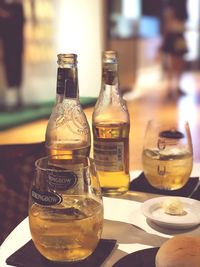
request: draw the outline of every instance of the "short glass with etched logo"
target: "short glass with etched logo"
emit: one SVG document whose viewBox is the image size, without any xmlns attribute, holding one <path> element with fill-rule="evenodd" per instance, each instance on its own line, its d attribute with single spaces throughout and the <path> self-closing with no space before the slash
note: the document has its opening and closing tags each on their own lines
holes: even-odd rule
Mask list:
<svg viewBox="0 0 200 267">
<path fill-rule="evenodd" d="M 71 262 L 83 260 L 93 253 L 100 239 L 103 225 L 103 207 L 101 191 L 93 160 L 87 157 L 81 157 L 70 159 L 66 159 L 65 155 L 59 157 L 53 156 L 45 157 L 37 160 L 35 166 L 35 174 L 31 188 L 29 198 L 29 222 L 32 239 L 38 251 L 48 260 L 58 262 Z"/>
<path fill-rule="evenodd" d="M 142 155 L 143 169 L 146 178 L 151 185 L 156 188 L 168 190 L 173 190 L 181 188 L 186 184 L 189 179 L 192 170 L 193 162 L 193 153 L 191 136 L 188 122 L 161 122 L 153 120 L 148 122 L 146 131 Z"/>
</svg>

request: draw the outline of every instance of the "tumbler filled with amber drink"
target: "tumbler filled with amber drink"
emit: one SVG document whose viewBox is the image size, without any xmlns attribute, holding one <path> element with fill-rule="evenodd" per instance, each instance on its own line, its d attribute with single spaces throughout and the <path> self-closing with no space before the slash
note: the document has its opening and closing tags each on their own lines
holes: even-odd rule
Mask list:
<svg viewBox="0 0 200 267">
<path fill-rule="evenodd" d="M 154 120 L 150 120 L 147 125 L 144 141 L 142 157 L 143 169 L 145 176 L 149 183 L 154 187 L 159 189 L 170 190 L 174 190 L 182 188 L 188 181 L 192 170 L 193 164 L 193 155 L 192 142 L 189 124 L 188 122 L 166 122 Z"/>
<path fill-rule="evenodd" d="M 54 262 L 75 262 L 83 260 L 92 254 L 97 246 L 101 236 L 103 224 L 103 206 L 100 186 L 96 173 L 96 169 L 93 160 L 87 157 L 83 157 L 70 159 L 66 159 L 65 155 L 59 157 L 55 156 L 45 157 L 37 160 L 35 166 L 35 174 L 30 191 L 29 202 L 29 224 L 33 242 L 37 250 L 47 259 Z"/>
</svg>

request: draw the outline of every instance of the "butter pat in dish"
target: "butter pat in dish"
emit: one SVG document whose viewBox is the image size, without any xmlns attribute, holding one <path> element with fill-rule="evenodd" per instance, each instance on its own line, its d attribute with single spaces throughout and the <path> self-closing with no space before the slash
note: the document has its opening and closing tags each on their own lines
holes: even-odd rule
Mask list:
<svg viewBox="0 0 200 267">
<path fill-rule="evenodd" d="M 165 213 L 171 215 L 184 215 L 184 209 L 183 202 L 179 199 L 175 197 L 173 197 L 166 199 L 162 204 L 162 208 L 163 208 Z"/>
</svg>

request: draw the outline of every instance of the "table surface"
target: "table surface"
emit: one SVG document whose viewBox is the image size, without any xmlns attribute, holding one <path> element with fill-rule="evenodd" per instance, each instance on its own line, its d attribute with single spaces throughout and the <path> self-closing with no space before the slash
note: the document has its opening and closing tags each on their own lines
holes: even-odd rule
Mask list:
<svg viewBox="0 0 200 267">
<path fill-rule="evenodd" d="M 115 239 L 117 240 L 117 245 L 111 254 L 102 265 L 101 267 L 110 267 L 121 258 L 129 253 L 147 248 L 156 247 L 161 246 L 163 242 L 175 235 L 183 233 L 187 235 L 191 235 L 195 236 L 200 235 L 200 226 L 190 229 L 185 230 L 165 229 L 149 223 L 141 212 L 141 205 L 145 200 L 159 196 L 157 195 L 139 192 L 129 192 L 119 198 L 113 198 L 103 197 L 104 207 L 104 226 L 102 236 L 102 238 Z M 8 267 L 5 261 L 9 256 L 31 239 L 31 237 L 29 229 L 28 218 L 26 218 L 13 230 L 0 247 L 0 267 Z M 192 176 L 197 176 L 199 173 L 200 166 L 195 165 L 193 169 Z M 141 171 L 135 171 L 131 173 L 131 179 L 136 178 Z"/>
</svg>

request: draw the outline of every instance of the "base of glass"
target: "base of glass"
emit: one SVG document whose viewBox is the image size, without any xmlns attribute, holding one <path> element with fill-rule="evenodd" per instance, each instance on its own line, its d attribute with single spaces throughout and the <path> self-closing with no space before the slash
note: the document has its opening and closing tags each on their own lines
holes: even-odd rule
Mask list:
<svg viewBox="0 0 200 267">
<path fill-rule="evenodd" d="M 128 190 L 128 188 L 123 188 L 125 187 L 121 188 L 110 188 L 102 187 L 101 189 L 103 196 L 109 196 L 107 197 L 117 196 L 125 194 Z"/>
</svg>

